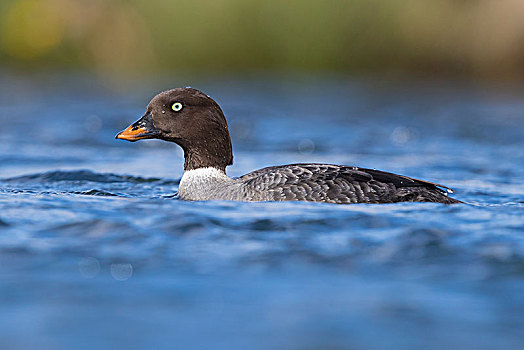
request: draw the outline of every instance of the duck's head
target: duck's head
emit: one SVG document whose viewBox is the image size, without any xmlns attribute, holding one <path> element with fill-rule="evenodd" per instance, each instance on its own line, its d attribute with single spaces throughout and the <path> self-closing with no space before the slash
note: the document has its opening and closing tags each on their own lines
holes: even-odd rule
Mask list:
<svg viewBox="0 0 524 350">
<path fill-rule="evenodd" d="M 155 96 L 150 102 L 143 117 L 116 135 L 116 138 L 131 141 L 154 138 L 174 142 L 181 146 L 184 151 L 185 160 L 184 169 L 188 170 L 206 167 L 213 167 L 223 170 L 233 162 L 232 147 L 226 119 L 219 105 L 207 95 L 193 88 L 178 88 L 162 92 Z"/>
</svg>

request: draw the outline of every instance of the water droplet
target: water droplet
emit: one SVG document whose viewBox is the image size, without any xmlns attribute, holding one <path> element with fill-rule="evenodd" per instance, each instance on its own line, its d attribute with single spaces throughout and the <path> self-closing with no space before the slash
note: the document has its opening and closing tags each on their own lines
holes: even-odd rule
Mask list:
<svg viewBox="0 0 524 350">
<path fill-rule="evenodd" d="M 162 114 L 165 114 L 166 113 L 163 109 L 162 112 Z"/>
</svg>

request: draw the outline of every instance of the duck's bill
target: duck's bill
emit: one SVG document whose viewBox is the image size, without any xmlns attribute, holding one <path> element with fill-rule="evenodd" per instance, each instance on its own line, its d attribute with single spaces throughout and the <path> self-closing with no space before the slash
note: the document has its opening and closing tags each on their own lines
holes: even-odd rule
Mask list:
<svg viewBox="0 0 524 350">
<path fill-rule="evenodd" d="M 160 134 L 160 131 L 154 127 L 151 115 L 149 112 L 140 119 L 122 131 L 117 134 L 115 138 L 130 141 L 135 141 L 145 139 L 158 138 Z"/>
</svg>

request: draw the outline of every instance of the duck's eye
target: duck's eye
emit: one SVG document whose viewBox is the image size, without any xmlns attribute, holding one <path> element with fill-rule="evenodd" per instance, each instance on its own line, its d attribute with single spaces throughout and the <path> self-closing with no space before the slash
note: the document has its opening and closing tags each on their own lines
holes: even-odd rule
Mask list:
<svg viewBox="0 0 524 350">
<path fill-rule="evenodd" d="M 173 111 L 177 112 L 181 110 L 182 110 L 183 106 L 182 103 L 178 102 L 174 102 L 176 103 L 173 103 L 171 107 Z"/>
</svg>

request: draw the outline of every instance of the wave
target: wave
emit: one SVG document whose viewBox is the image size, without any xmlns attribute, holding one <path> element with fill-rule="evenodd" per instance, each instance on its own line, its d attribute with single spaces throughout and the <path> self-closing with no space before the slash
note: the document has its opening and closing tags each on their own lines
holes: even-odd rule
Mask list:
<svg viewBox="0 0 524 350">
<path fill-rule="evenodd" d="M 113 197 L 118 196 L 120 195 L 111 192 L 95 189 L 90 189 L 92 190 L 82 191 L 73 191 L 68 193 L 83 195 L 98 196 L 106 196 Z"/>
<path fill-rule="evenodd" d="M 41 173 L 31 174 L 8 178 L 0 179 L 1 182 L 10 183 L 43 183 L 66 182 L 84 182 L 107 183 L 123 182 L 132 183 L 157 183 L 165 185 L 178 184 L 180 180 L 174 180 L 170 179 L 166 180 L 158 178 L 149 178 L 126 175 L 121 175 L 110 173 L 98 173 L 87 170 L 75 170 L 71 171 L 52 171 Z"/>
</svg>

